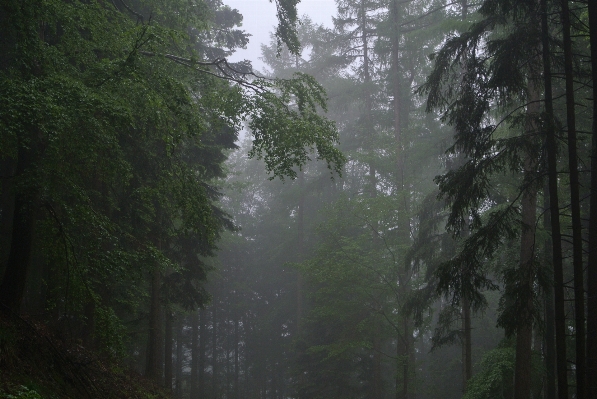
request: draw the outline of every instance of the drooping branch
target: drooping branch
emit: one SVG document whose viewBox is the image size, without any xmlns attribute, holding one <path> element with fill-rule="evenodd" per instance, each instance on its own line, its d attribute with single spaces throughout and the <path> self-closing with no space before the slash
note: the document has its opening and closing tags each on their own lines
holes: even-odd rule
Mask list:
<svg viewBox="0 0 597 399">
<path fill-rule="evenodd" d="M 199 72 L 236 83 L 243 87 L 244 87 L 253 91 L 257 94 L 261 94 L 267 91 L 262 86 L 257 85 L 245 78 L 249 76 L 259 79 L 273 81 L 273 79 L 257 75 L 252 69 L 249 71 L 240 71 L 232 67 L 226 58 L 219 58 L 212 61 L 200 61 L 182 57 L 171 54 L 158 54 L 154 52 L 146 51 L 140 51 L 137 53 L 150 57 L 160 56 L 173 61 L 181 65 L 195 69 Z M 199 67 L 216 67 L 222 74 L 217 74 L 207 69 L 196 68 Z"/>
</svg>

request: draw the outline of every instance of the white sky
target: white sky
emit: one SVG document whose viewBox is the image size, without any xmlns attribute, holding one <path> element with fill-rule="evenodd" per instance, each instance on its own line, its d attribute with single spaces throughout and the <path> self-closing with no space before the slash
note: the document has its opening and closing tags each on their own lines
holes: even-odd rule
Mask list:
<svg viewBox="0 0 597 399">
<path fill-rule="evenodd" d="M 274 31 L 277 24 L 276 11 L 275 3 L 273 3 L 268 0 L 222 0 L 232 8 L 236 8 L 244 16 L 242 29 L 251 34 L 250 41 L 246 50 L 239 50 L 231 59 L 236 60 L 248 59 L 252 61 L 255 70 L 260 71 L 264 69 L 264 64 L 259 60 L 261 43 L 265 44 L 269 43 L 269 35 Z M 330 27 L 332 26 L 332 16 L 336 14 L 335 0 L 302 0 L 298 5 L 298 10 L 299 16 L 307 14 L 314 23 L 320 23 Z"/>
</svg>

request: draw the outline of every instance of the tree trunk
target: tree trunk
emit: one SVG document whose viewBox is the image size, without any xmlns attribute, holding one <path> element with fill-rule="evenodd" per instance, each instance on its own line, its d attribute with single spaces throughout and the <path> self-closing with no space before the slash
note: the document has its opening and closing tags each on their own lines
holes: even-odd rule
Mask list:
<svg viewBox="0 0 597 399">
<path fill-rule="evenodd" d="M 409 399 L 409 359 L 410 355 L 409 350 L 409 336 L 410 330 L 407 319 L 403 317 L 402 324 L 402 331 L 397 343 L 397 361 L 398 367 L 397 371 L 396 392 L 396 399 Z"/>
<path fill-rule="evenodd" d="M 463 394 L 466 390 L 467 384 L 472 376 L 472 341 L 471 318 L 471 308 L 469 300 L 467 298 L 463 298 L 462 303 L 462 328 L 463 332 L 462 353 L 462 364 L 463 368 L 462 375 L 463 379 L 462 388 Z"/>
<path fill-rule="evenodd" d="M 31 260 L 35 214 L 35 209 L 38 205 L 39 199 L 39 187 L 35 184 L 31 187 L 21 188 L 15 193 L 13 213 L 2 220 L 3 222 L 12 220 L 10 248 L 0 287 L 0 307 L 19 315 L 25 292 Z M 19 134 L 15 176 L 16 180 L 27 174 L 33 175 L 32 169 L 39 167 L 38 162 L 42 151 L 40 144 L 42 133 L 38 126 L 31 125 L 27 130 Z M 12 37 L 33 33 L 33 30 L 26 30 L 37 24 L 37 38 L 41 43 L 45 42 L 43 27 L 44 23 L 40 20 L 33 22 L 28 26 L 7 25 L 11 19 L 9 14 L 9 21 L 4 21 L 5 15 L 0 18 L 8 27 Z M 29 79 L 43 76 L 42 62 L 33 53 L 28 62 L 21 65 L 21 71 Z M 11 62 L 2 63 L 2 69 L 13 66 Z M 11 211 L 10 204 L 7 208 L 7 212 Z M 39 15 L 33 13 L 36 20 Z M 26 6 L 35 9 L 31 5 Z M 29 36 L 26 40 L 32 40 Z M 3 40 L 12 40 L 7 38 Z"/>
<path fill-rule="evenodd" d="M 206 312 L 204 309 L 200 309 L 199 313 L 200 317 L 199 326 L 199 353 L 198 372 L 197 370 L 198 378 L 198 394 L 201 399 L 205 397 L 205 359 L 207 338 L 206 333 Z"/>
<path fill-rule="evenodd" d="M 225 335 L 225 346 L 224 350 L 225 358 L 225 388 L 226 386 L 225 397 L 227 398 L 231 398 L 232 372 L 232 357 L 231 353 L 232 345 L 231 341 L 233 337 L 231 336 L 230 331 L 226 329 L 223 335 Z M 228 298 L 226 306 L 226 310 L 229 312 L 224 316 L 225 322 L 224 324 L 227 328 L 228 326 L 230 318 L 230 298 Z"/>
<path fill-rule="evenodd" d="M 237 314 L 235 318 L 234 335 L 234 357 L 235 355 L 234 362 L 234 399 L 240 399 L 239 378 L 239 348 L 240 344 L 239 339 L 239 324 L 238 309 L 236 312 Z"/>
<path fill-rule="evenodd" d="M 372 399 L 382 399 L 382 377 L 381 372 L 381 346 L 380 337 L 381 333 L 380 322 L 374 318 L 373 323 L 375 323 L 374 329 L 373 342 L 373 370 L 372 393 Z"/>
<path fill-rule="evenodd" d="M 553 284 L 546 288 L 544 295 L 544 306 L 545 310 L 544 325 L 544 363 L 546 372 L 545 376 L 544 391 L 544 399 L 556 399 L 556 375 L 555 370 L 556 364 L 555 341 L 555 334 L 554 325 L 555 321 L 554 310 L 554 305 Z M 544 243 L 544 264 L 548 265 L 549 269 L 548 273 L 550 281 L 553 280 L 553 268 L 551 267 L 552 253 L 551 242 L 547 238 Z M 544 230 L 551 231 L 551 225 L 549 209 L 550 209 L 549 196 L 544 195 L 543 218 Z M 544 188 L 545 194 L 549 192 L 547 181 Z"/>
<path fill-rule="evenodd" d="M 466 392 L 468 382 L 472 376 L 472 340 L 471 317 L 471 310 L 469 298 L 463 297 L 462 302 L 463 312 L 463 339 L 462 356 L 463 370 L 462 375 L 463 379 L 462 388 L 462 393 Z M 468 16 L 468 0 L 460 0 L 461 8 L 461 20 L 465 21 Z M 469 232 L 467 226 L 467 230 L 463 233 L 463 238 L 467 236 Z M 455 249 L 451 246 L 450 246 L 451 253 Z M 459 154 L 459 158 L 463 158 L 461 154 Z"/>
<path fill-rule="evenodd" d="M 212 380 L 212 394 L 214 399 L 218 399 L 218 374 L 217 335 L 217 302 L 214 300 L 212 314 L 213 318 L 212 333 L 212 373 L 213 371 Z"/>
<path fill-rule="evenodd" d="M 165 331 L 164 354 L 164 386 L 167 391 L 172 393 L 173 372 L 172 368 L 173 364 L 173 340 L 172 333 L 173 325 L 172 327 L 173 316 L 171 310 L 168 309 L 165 314 Z"/>
<path fill-rule="evenodd" d="M 403 142 L 401 124 L 401 95 L 399 77 L 399 32 L 398 9 L 397 0 L 393 0 L 391 4 L 392 28 L 392 48 L 391 52 L 392 62 L 392 87 L 394 100 L 393 101 L 393 119 L 394 135 L 396 154 L 396 182 L 398 190 L 402 193 L 404 186 L 404 163 L 402 146 Z"/>
<path fill-rule="evenodd" d="M 191 319 L 192 327 L 191 350 L 191 358 L 190 391 L 190 399 L 199 399 L 197 384 L 198 380 L 197 376 L 198 366 L 198 346 L 199 332 L 198 325 L 199 323 L 197 310 L 194 310 Z"/>
<path fill-rule="evenodd" d="M 567 126 L 570 190 L 572 224 L 573 246 L 574 294 L 575 312 L 576 386 L 576 399 L 584 399 L 586 390 L 585 377 L 585 318 L 584 299 L 584 281 L 581 214 L 580 207 L 580 189 L 577 156 L 577 147 L 575 119 L 575 104 L 573 66 L 572 41 L 570 34 L 570 14 L 567 0 L 560 0 L 562 23 L 565 73 Z"/>
<path fill-rule="evenodd" d="M 15 196 L 10 251 L 2 282 L 0 286 L 0 303 L 15 314 L 19 314 L 25 291 L 28 272 L 29 270 L 32 250 L 35 206 L 37 193 L 18 191 Z M 19 144 L 16 176 L 22 176 L 32 167 L 34 158 L 33 149 L 28 149 Z"/>
<path fill-rule="evenodd" d="M 175 369 L 176 376 L 176 380 L 175 397 L 178 399 L 182 399 L 183 389 L 182 385 L 183 349 L 183 336 L 184 318 L 180 317 L 180 319 L 177 324 L 176 345 L 176 371 Z"/>
<path fill-rule="evenodd" d="M 589 0 L 588 4 L 590 41 L 591 49 L 593 108 L 591 163 L 591 184 L 590 207 L 589 236 L 588 246 L 589 250 L 588 261 L 588 274 L 587 279 L 588 283 L 587 304 L 587 360 L 587 398 L 592 399 L 597 398 L 597 0 Z"/>
<path fill-rule="evenodd" d="M 524 308 L 518 316 L 519 320 L 516 332 L 516 351 L 514 397 L 518 399 L 531 399 L 531 383 L 532 333 L 534 280 L 535 275 L 534 266 L 536 213 L 537 203 L 537 187 L 533 180 L 536 174 L 537 162 L 533 154 L 525 154 L 524 167 L 524 185 L 521 203 L 522 226 L 520 256 L 521 284 L 524 290 L 521 294 Z M 530 79 L 527 111 L 526 134 L 531 141 L 539 130 L 536 121 L 540 114 L 540 96 L 533 75 Z"/>
<path fill-rule="evenodd" d="M 369 55 L 367 28 L 367 17 L 366 0 L 361 0 L 360 7 L 360 20 L 361 40 L 363 48 L 363 74 L 364 90 L 363 94 L 365 103 L 364 116 L 363 120 L 365 135 L 364 149 L 368 152 L 373 159 L 373 151 L 371 147 L 374 137 L 374 128 L 372 118 L 372 98 L 370 90 L 371 81 Z M 370 160 L 369 165 L 370 196 L 375 198 L 377 191 L 376 169 L 372 159 Z"/>
<path fill-rule="evenodd" d="M 8 261 L 11 245 L 11 240 L 13 224 L 12 219 L 14 215 L 15 207 L 15 203 L 14 186 L 13 182 L 15 173 L 16 163 L 13 159 L 0 160 L 0 163 L 0 247 L 0 276 L 4 276 L 4 269 Z"/>
<path fill-rule="evenodd" d="M 399 226 L 399 240 L 405 245 L 410 242 L 409 201 L 408 193 L 405 187 L 405 166 L 403 126 L 408 118 L 402 112 L 403 105 L 401 99 L 400 75 L 399 71 L 400 61 L 399 48 L 401 31 L 400 33 L 398 0 L 392 0 L 389 10 L 392 22 L 391 37 L 391 63 L 393 106 L 393 120 L 395 156 L 396 167 L 395 171 L 396 175 L 395 180 L 397 194 L 401 200 Z M 402 386 L 399 392 L 397 383 L 397 397 L 404 399 L 409 399 L 411 395 L 410 381 L 411 377 L 411 362 L 414 370 L 414 344 L 411 324 L 409 318 L 404 314 L 402 322 L 402 339 L 398 338 L 398 342 L 404 344 L 399 346 L 398 357 L 402 359 L 401 368 L 397 372 L 402 374 Z M 408 297 L 410 289 L 408 285 L 410 271 L 407 264 L 398 278 L 401 296 Z M 402 298 L 397 298 L 398 303 Z"/>
<path fill-rule="evenodd" d="M 162 344 L 162 324 L 160 296 L 161 280 L 161 274 L 157 267 L 152 271 L 151 282 L 151 290 L 149 324 L 149 337 L 145 376 L 155 382 L 156 384 L 161 385 L 162 375 L 162 362 L 161 356 L 163 347 Z"/>
<path fill-rule="evenodd" d="M 299 170 L 299 189 L 300 191 L 299 196 L 297 228 L 298 232 L 298 243 L 297 248 L 298 252 L 297 257 L 297 261 L 300 262 L 304 259 L 304 217 L 305 205 L 304 170 Z M 297 271 L 297 295 L 296 330 L 297 336 L 300 336 L 302 328 L 303 308 L 303 278 L 301 272 Z"/>
<path fill-rule="evenodd" d="M 546 128 L 546 145 L 548 168 L 549 195 L 552 245 L 552 261 L 554 272 L 554 304 L 556 351 L 556 363 L 558 390 L 558 399 L 568 399 L 567 363 L 566 354 L 566 338 L 564 285 L 562 255 L 561 234 L 559 214 L 557 163 L 557 151 L 553 108 L 549 43 L 547 5 L 547 0 L 541 0 L 542 50 L 543 59 L 545 100 Z"/>
</svg>

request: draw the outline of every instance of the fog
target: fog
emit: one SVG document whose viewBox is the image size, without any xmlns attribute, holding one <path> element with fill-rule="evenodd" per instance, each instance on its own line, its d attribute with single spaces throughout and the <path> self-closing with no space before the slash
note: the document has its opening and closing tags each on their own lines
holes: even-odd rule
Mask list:
<svg viewBox="0 0 597 399">
<path fill-rule="evenodd" d="M 550 2 L 408 0 L 302 0 L 295 6 L 301 21 L 292 20 L 295 0 L 116 0 L 47 0 L 0 7 L 0 397 L 22 398 L 113 397 L 197 399 L 581 399 L 597 397 L 597 83 L 597 19 L 586 3 Z M 275 37 L 276 25 L 286 27 Z"/>
<path fill-rule="evenodd" d="M 246 49 L 239 49 L 231 59 L 234 61 L 246 59 L 250 60 L 257 71 L 263 71 L 265 64 L 261 59 L 261 45 L 269 45 L 273 33 L 277 24 L 276 9 L 275 3 L 273 3 L 268 0 L 228 0 L 223 3 L 237 10 L 243 15 L 243 20 L 242 29 L 251 34 L 250 41 Z M 336 9 L 334 0 L 302 0 L 297 6 L 299 16 L 307 16 L 315 23 L 324 25 L 328 27 L 332 27 L 332 17 L 335 13 Z"/>
</svg>

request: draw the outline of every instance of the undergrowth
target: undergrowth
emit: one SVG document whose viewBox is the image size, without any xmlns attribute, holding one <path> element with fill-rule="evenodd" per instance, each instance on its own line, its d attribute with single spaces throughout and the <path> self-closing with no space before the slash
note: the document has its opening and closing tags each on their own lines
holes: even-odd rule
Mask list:
<svg viewBox="0 0 597 399">
<path fill-rule="evenodd" d="M 77 343 L 68 343 L 58 338 L 43 324 L 19 317 L 0 312 L 0 399 L 171 399 L 171 396 L 141 376 L 110 360 L 97 353 L 87 350 Z"/>
</svg>

